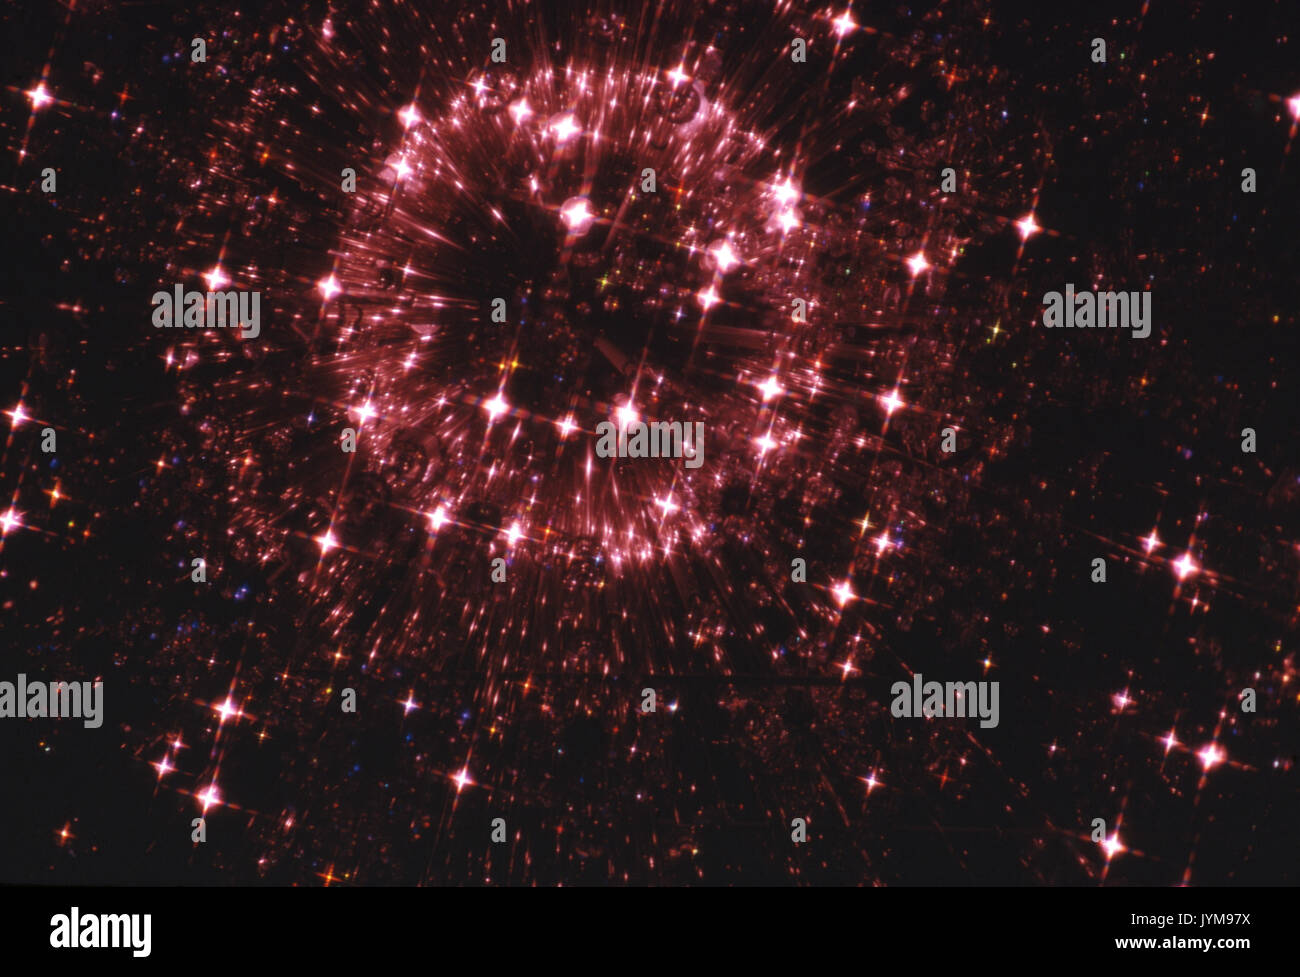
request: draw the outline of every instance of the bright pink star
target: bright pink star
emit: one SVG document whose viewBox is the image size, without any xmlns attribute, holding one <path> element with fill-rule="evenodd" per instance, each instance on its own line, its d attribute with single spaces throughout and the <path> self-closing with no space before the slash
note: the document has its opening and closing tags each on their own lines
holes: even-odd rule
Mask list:
<svg viewBox="0 0 1300 977">
<path fill-rule="evenodd" d="M 786 176 L 780 184 L 773 185 L 772 190 L 777 200 L 783 209 L 787 209 L 801 197 L 801 190 L 793 184 L 789 176 Z"/>
<path fill-rule="evenodd" d="M 879 399 L 888 416 L 892 416 L 894 412 L 905 405 L 896 388 L 885 395 L 881 395 Z"/>
<path fill-rule="evenodd" d="M 510 410 L 509 404 L 504 399 L 499 391 L 493 398 L 485 403 L 484 406 L 488 413 L 491 420 L 494 421 Z"/>
<path fill-rule="evenodd" d="M 318 287 L 324 296 L 327 302 L 342 291 L 341 285 L 333 274 L 319 282 Z"/>
<path fill-rule="evenodd" d="M 710 250 L 718 270 L 725 274 L 733 267 L 741 262 L 729 241 L 723 240 L 713 246 Z"/>
<path fill-rule="evenodd" d="M 1196 562 L 1192 557 L 1190 553 L 1184 553 L 1180 559 L 1173 564 L 1176 573 L 1180 581 L 1198 572 L 1199 568 Z"/>
<path fill-rule="evenodd" d="M 597 217 L 591 210 L 589 203 L 586 198 L 578 197 L 572 199 L 565 204 L 561 211 L 561 216 L 572 234 L 582 234 Z"/>
<path fill-rule="evenodd" d="M 222 804 L 220 793 L 218 789 L 217 784 L 213 782 L 197 795 L 198 800 L 202 803 L 203 812 L 206 814 L 209 807 Z"/>
<path fill-rule="evenodd" d="M 849 581 L 845 580 L 835 587 L 832 592 L 838 605 L 842 607 L 849 601 L 856 598 Z"/>
<path fill-rule="evenodd" d="M 843 37 L 858 26 L 852 19 L 850 15 L 850 9 L 846 9 L 843 14 L 832 23 L 838 36 Z"/>
<path fill-rule="evenodd" d="M 204 277 L 209 291 L 216 291 L 220 289 L 231 281 L 219 263 L 203 276 Z"/>
<path fill-rule="evenodd" d="M 1042 229 L 1036 223 L 1032 211 L 1016 223 L 1023 241 L 1028 239 L 1031 235 Z"/>
<path fill-rule="evenodd" d="M 564 113 L 553 120 L 548 128 L 554 135 L 557 142 L 562 145 L 566 143 L 582 130 L 572 113 Z"/>
<path fill-rule="evenodd" d="M 1211 742 L 1200 750 L 1197 755 L 1202 764 L 1205 771 L 1207 772 L 1226 760 L 1226 753 L 1215 743 Z"/>
<path fill-rule="evenodd" d="M 526 100 L 522 98 L 511 104 L 509 108 L 509 112 L 517 125 L 529 118 L 533 113 Z"/>
<path fill-rule="evenodd" d="M 32 104 L 33 110 L 38 110 L 53 102 L 53 97 L 46 88 L 43 80 L 34 88 L 26 93 Z"/>
<path fill-rule="evenodd" d="M 224 725 L 225 721 L 233 716 L 238 717 L 242 715 L 242 710 L 228 697 L 219 705 L 213 708 L 220 716 L 219 725 Z"/>
<path fill-rule="evenodd" d="M 639 414 L 631 405 L 620 405 L 615 412 L 618 424 L 620 428 L 625 428 L 639 419 Z"/>
<path fill-rule="evenodd" d="M 417 106 L 413 102 L 398 113 L 399 118 L 405 128 L 410 128 L 421 120 L 421 116 Z"/>
<path fill-rule="evenodd" d="M 15 528 L 21 525 L 20 514 L 11 506 L 0 518 L 0 536 L 6 536 Z"/>
</svg>

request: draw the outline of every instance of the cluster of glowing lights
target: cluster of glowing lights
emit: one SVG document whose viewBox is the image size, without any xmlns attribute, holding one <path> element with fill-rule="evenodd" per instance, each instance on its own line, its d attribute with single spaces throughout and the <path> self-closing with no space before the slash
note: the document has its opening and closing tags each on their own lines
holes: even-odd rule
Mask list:
<svg viewBox="0 0 1300 977">
<path fill-rule="evenodd" d="M 796 210 L 796 204 L 802 199 L 802 192 L 787 175 L 782 181 L 771 186 L 771 194 L 777 205 L 773 218 L 783 233 L 787 233 L 800 225 L 800 221 Z"/>
<path fill-rule="evenodd" d="M 775 205 L 774 219 L 784 233 L 801 225 L 796 209 L 803 195 L 788 174 L 770 188 Z M 567 199 L 558 212 L 570 234 L 584 234 L 598 218 L 586 196 Z M 572 111 L 553 116 L 545 128 L 560 147 L 581 135 L 584 130 Z M 707 250 L 717 273 L 725 275 L 744 262 L 729 239 L 720 239 Z M 1210 741 L 1195 754 L 1206 773 L 1227 761 L 1227 754 L 1219 744 Z M 1189 550 L 1169 564 L 1180 583 L 1198 574 L 1202 568 Z M 786 393 L 777 372 L 755 384 L 764 404 Z M 230 694 L 212 708 L 222 724 L 246 715 Z M 34 112 L 45 108 L 56 100 L 43 81 L 25 93 Z M 194 795 L 204 811 L 224 803 L 215 779 Z M 216 292 L 231 284 L 231 278 L 219 263 L 203 274 L 208 290 Z M 859 28 L 848 7 L 830 22 L 836 35 L 842 38 Z M 1023 241 L 1042 231 L 1032 210 L 1013 223 Z M 914 280 L 933 267 L 922 249 L 904 259 Z M 494 422 L 512 410 L 500 391 L 482 405 Z M 897 388 L 877 396 L 888 417 L 907 405 Z M 0 516 L 0 538 L 22 526 L 21 515 L 12 506 Z M 830 589 L 839 608 L 858 598 L 847 578 Z M 332 273 L 315 286 L 328 302 L 344 291 L 337 277 Z M 517 126 L 536 114 L 522 97 L 507 109 Z M 1107 860 L 1127 851 L 1116 831 L 1100 843 Z M 418 107 L 412 102 L 397 114 L 406 130 L 424 121 Z M 698 293 L 698 301 L 706 312 L 723 300 L 714 283 Z M 428 516 L 431 530 L 437 531 L 453 519 L 445 505 L 438 505 Z M 449 777 L 458 793 L 475 784 L 466 765 Z M 341 546 L 331 528 L 315 539 L 324 555 Z M 616 420 L 622 428 L 640 419 L 637 411 L 629 405 L 616 408 Z M 666 516 L 681 509 L 670 492 L 653 500 Z M 753 439 L 761 455 L 776 449 L 779 443 L 768 433 Z M 1163 545 L 1154 528 L 1140 541 L 1147 556 Z M 692 81 L 680 65 L 665 73 L 674 88 Z M 514 521 L 505 532 L 508 545 L 513 546 L 525 536 L 520 521 Z M 168 753 L 154 763 L 159 779 L 177 769 Z M 555 423 L 564 438 L 579 429 L 571 413 Z M 1126 690 L 1111 696 L 1116 709 L 1122 711 L 1135 702 Z M 30 419 L 20 404 L 8 412 L 13 428 Z M 1166 755 L 1181 745 L 1172 729 L 1160 740 Z M 1285 100 L 1290 116 L 1300 123 L 1300 97 L 1300 93 Z M 879 555 L 895 545 L 884 530 L 873 541 Z M 355 410 L 363 425 L 377 413 L 368 400 Z M 869 794 L 882 784 L 874 772 L 859 778 Z M 400 178 L 408 177 L 413 170 L 404 156 L 394 166 Z M 420 707 L 411 694 L 401 704 L 406 715 Z M 846 676 L 856 670 L 849 661 L 841 665 Z M 66 825 L 61 837 L 72 837 Z M 326 36 L 333 34 L 326 23 Z M 863 518 L 864 534 L 869 523 Z"/>
</svg>

